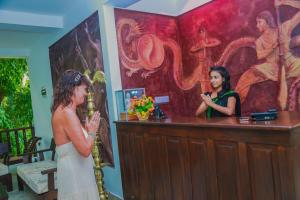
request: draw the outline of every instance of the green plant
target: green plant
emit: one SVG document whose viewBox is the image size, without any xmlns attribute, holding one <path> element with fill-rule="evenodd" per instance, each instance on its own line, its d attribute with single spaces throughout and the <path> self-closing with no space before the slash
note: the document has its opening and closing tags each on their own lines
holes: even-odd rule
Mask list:
<svg viewBox="0 0 300 200">
<path fill-rule="evenodd" d="M 30 87 L 28 79 L 24 79 L 24 77 L 28 77 L 28 67 L 26 59 L 19 59 L 5 58 L 0 60 L 0 129 L 7 129 L 28 126 L 32 125 L 33 118 L 31 102 Z"/>
<path fill-rule="evenodd" d="M 144 116 L 148 114 L 148 113 L 153 111 L 154 109 L 154 101 L 152 97 L 146 96 L 144 95 L 140 98 L 134 97 L 131 99 L 130 100 L 130 105 L 128 109 L 128 113 L 130 114 L 134 114 L 138 113 L 142 116 Z"/>
<path fill-rule="evenodd" d="M 28 76 L 28 67 L 26 59 L 2 58 L 0 61 L 0 130 L 7 129 L 26 127 L 31 126 L 33 122 L 33 117 L 31 101 L 30 86 Z M 14 133 L 10 133 L 11 149 L 13 155 L 17 154 L 16 142 L 16 138 Z M 24 149 L 23 137 L 22 133 L 20 131 L 19 138 L 20 149 L 22 153 Z M 6 143 L 7 139 L 5 133 L 0 136 L 2 138 L 2 142 Z M 28 133 L 25 134 L 28 135 Z"/>
</svg>

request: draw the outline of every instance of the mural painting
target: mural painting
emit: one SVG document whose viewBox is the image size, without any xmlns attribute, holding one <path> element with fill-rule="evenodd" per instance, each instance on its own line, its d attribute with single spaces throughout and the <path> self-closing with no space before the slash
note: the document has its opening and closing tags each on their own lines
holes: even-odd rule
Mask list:
<svg viewBox="0 0 300 200">
<path fill-rule="evenodd" d="M 157 96 L 168 95 L 172 99 L 181 99 L 184 95 L 184 90 L 178 89 L 177 84 L 181 87 L 187 87 L 179 81 L 176 77 L 180 77 L 182 72 L 173 70 L 174 69 L 179 69 L 182 62 L 181 59 L 181 52 L 177 22 L 175 18 L 167 16 L 150 14 L 146 13 L 128 11 L 124 10 L 116 9 L 115 13 L 119 52 L 119 57 L 121 68 L 121 76 L 123 89 L 138 88 L 146 88 L 146 95 Z M 180 101 L 170 101 L 171 107 L 179 107 L 173 112 L 187 114 L 188 111 L 182 100 Z"/>
<path fill-rule="evenodd" d="M 75 69 L 83 73 L 87 70 L 90 70 L 92 76 L 98 71 L 104 72 L 101 45 L 99 24 L 98 13 L 96 12 L 89 17 L 68 33 L 55 43 L 49 47 L 49 53 L 52 77 L 53 88 L 54 87 L 58 79 L 63 72 L 68 69 Z M 109 117 L 107 101 L 107 96 L 105 83 L 96 82 L 94 85 L 95 97 L 95 110 L 99 110 L 101 116 L 100 123 L 100 136 L 103 144 L 100 148 L 103 160 L 111 166 L 114 165 L 111 139 L 111 135 L 109 123 Z M 79 110 L 79 115 L 82 121 L 84 121 L 87 114 L 86 105 L 83 105 Z"/>
<path fill-rule="evenodd" d="M 210 65 L 225 65 L 231 73 L 231 85 L 240 95 L 242 103 L 242 113 L 246 114 L 256 111 L 264 111 L 270 108 L 276 108 L 280 110 L 298 110 L 299 105 L 300 71 L 299 48 L 300 40 L 298 35 L 300 30 L 300 1 L 294 0 L 255 0 L 251 1 L 235 0 L 216 0 L 175 18 L 167 16 L 129 11 L 115 10 L 120 58 L 122 83 L 124 88 L 137 87 L 146 87 L 146 93 L 154 96 L 159 95 L 169 95 L 171 109 L 175 115 L 194 115 L 195 110 L 200 103 L 200 94 L 211 89 L 208 74 Z M 124 21 L 131 22 L 126 25 Z"/>
</svg>

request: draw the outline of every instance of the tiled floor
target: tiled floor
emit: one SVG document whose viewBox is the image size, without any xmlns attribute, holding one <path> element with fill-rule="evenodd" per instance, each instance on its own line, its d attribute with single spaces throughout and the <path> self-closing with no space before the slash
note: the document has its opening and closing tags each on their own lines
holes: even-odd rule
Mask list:
<svg viewBox="0 0 300 200">
<path fill-rule="evenodd" d="M 12 200 L 35 200 L 37 199 L 31 192 L 27 191 L 22 192 L 16 191 L 12 191 L 14 192 L 9 192 L 9 198 L 7 199 Z"/>
<path fill-rule="evenodd" d="M 9 200 L 35 200 L 37 199 L 35 195 L 27 188 L 25 187 L 24 191 L 19 191 L 18 188 L 16 174 L 12 174 L 13 180 L 13 191 L 8 193 Z"/>
</svg>

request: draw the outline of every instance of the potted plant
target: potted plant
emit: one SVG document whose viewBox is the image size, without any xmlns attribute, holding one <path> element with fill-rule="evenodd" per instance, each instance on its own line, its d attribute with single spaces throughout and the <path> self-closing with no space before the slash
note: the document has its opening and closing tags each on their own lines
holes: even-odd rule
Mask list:
<svg viewBox="0 0 300 200">
<path fill-rule="evenodd" d="M 141 98 L 134 97 L 130 99 L 130 105 L 128 109 L 128 114 L 135 114 L 138 118 L 140 120 L 146 120 L 148 119 L 150 114 L 154 109 L 154 101 L 152 97 L 143 95 Z"/>
</svg>

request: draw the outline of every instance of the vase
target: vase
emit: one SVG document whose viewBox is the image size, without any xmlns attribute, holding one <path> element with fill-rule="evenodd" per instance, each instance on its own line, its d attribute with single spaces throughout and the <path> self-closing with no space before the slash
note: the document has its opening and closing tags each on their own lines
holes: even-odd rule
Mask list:
<svg viewBox="0 0 300 200">
<path fill-rule="evenodd" d="M 146 112 L 136 112 L 136 115 L 140 121 L 143 121 L 148 120 L 150 112 L 148 111 Z"/>
</svg>

